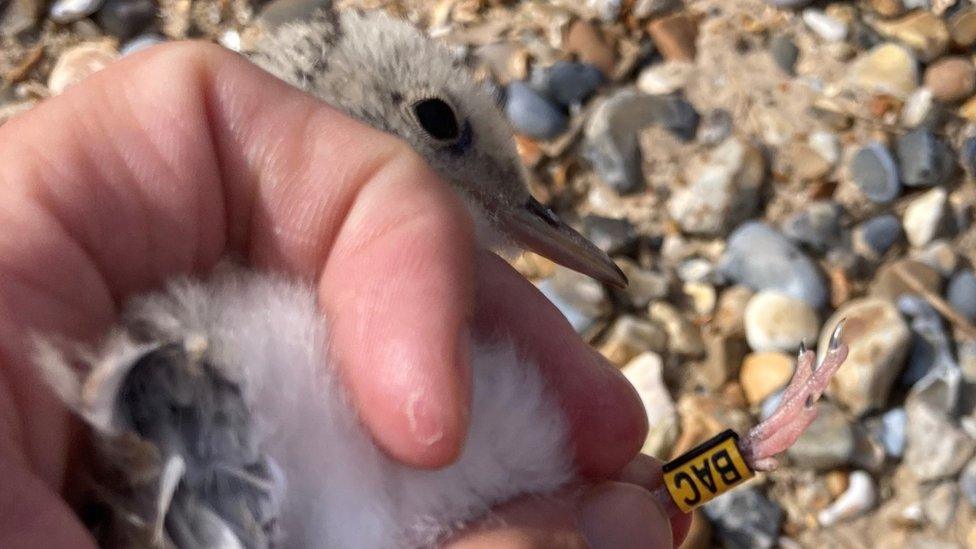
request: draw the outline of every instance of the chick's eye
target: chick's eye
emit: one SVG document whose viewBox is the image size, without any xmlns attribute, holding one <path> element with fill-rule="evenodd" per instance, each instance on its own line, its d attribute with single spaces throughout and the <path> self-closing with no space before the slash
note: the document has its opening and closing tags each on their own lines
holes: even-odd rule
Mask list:
<svg viewBox="0 0 976 549">
<path fill-rule="evenodd" d="M 431 98 L 416 102 L 413 107 L 418 122 L 429 135 L 435 139 L 442 141 L 449 141 L 457 139 L 459 135 L 459 125 L 454 111 L 449 104 L 439 98 Z"/>
</svg>

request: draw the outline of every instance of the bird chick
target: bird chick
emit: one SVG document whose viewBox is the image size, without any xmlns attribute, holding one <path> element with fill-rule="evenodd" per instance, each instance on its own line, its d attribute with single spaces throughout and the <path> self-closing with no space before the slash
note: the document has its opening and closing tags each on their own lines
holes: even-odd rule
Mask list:
<svg viewBox="0 0 976 549">
<path fill-rule="evenodd" d="M 94 350 L 40 341 L 36 362 L 57 395 L 92 428 L 96 455 L 92 494 L 106 512 L 94 532 L 107 545 L 170 547 L 412 547 L 429 545 L 497 504 L 522 494 L 549 492 L 574 481 L 567 419 L 536 368 L 507 341 L 474 341 L 471 352 L 473 394 L 470 425 L 461 455 L 455 464 L 437 471 L 418 471 L 394 461 L 377 448 L 350 406 L 337 374 L 329 368 L 328 326 L 317 308 L 316 294 L 305 282 L 278 278 L 226 262 L 207 280 L 179 279 L 160 292 L 135 298 L 126 305 L 118 327 Z M 623 286 L 627 281 L 613 261 L 530 195 L 509 127 L 493 100 L 448 50 L 406 24 L 375 13 L 335 10 L 327 3 L 299 21 L 285 23 L 269 34 L 251 57 L 259 66 L 361 121 L 402 138 L 458 193 L 475 219 L 479 241 L 485 246 L 527 248 L 609 284 Z M 801 376 L 800 405 L 792 406 L 761 431 L 749 436 L 746 450 L 753 466 L 770 466 L 770 453 L 796 432 L 830 375 Z"/>
</svg>

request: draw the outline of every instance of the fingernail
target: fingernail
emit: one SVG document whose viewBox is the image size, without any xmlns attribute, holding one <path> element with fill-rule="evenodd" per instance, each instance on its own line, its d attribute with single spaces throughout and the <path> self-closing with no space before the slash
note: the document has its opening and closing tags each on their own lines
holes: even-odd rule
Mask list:
<svg viewBox="0 0 976 549">
<path fill-rule="evenodd" d="M 672 549 L 672 537 L 669 519 L 648 491 L 635 485 L 615 482 L 605 482 L 591 489 L 581 502 L 580 513 L 580 527 L 590 546 L 596 549 L 607 548 L 639 548 Z"/>
<path fill-rule="evenodd" d="M 408 395 L 406 413 L 408 421 L 408 426 L 411 434 L 421 445 L 432 446 L 443 439 L 445 426 L 442 410 L 433 410 L 423 391 L 418 390 Z"/>
</svg>

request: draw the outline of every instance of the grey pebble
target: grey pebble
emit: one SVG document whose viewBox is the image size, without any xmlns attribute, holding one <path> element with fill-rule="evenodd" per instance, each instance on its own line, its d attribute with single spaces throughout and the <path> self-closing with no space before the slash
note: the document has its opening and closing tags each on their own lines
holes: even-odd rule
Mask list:
<svg viewBox="0 0 976 549">
<path fill-rule="evenodd" d="M 546 140 L 555 138 L 567 129 L 569 120 L 567 114 L 543 95 L 534 90 L 524 82 L 514 80 L 506 88 L 506 99 L 505 111 L 509 120 L 518 132 L 535 139 Z"/>
<path fill-rule="evenodd" d="M 906 368 L 902 375 L 901 382 L 903 386 L 912 386 L 936 368 L 942 366 L 955 368 L 957 365 L 952 355 L 951 342 L 940 316 L 924 298 L 911 294 L 904 294 L 899 298 L 897 303 L 900 311 L 910 319 L 909 325 L 912 335 L 912 342 Z"/>
<path fill-rule="evenodd" d="M 895 458 L 901 458 L 903 454 L 906 442 L 906 428 L 907 416 L 904 408 L 892 408 L 881 417 L 881 427 L 880 436 L 888 455 Z"/>
<path fill-rule="evenodd" d="M 582 103 L 591 97 L 605 80 L 603 74 L 596 67 L 584 63 L 560 61 L 550 67 L 533 71 L 532 78 L 533 87 L 544 93 L 561 105 L 567 107 Z"/>
<path fill-rule="evenodd" d="M 800 51 L 794 42 L 792 37 L 786 34 L 777 34 L 770 40 L 769 49 L 774 61 L 779 68 L 789 75 L 795 75 L 795 66 L 799 56 Z"/>
<path fill-rule="evenodd" d="M 940 368 L 933 371 L 913 387 L 906 401 L 907 423 L 907 443 L 904 462 L 920 481 L 925 482 L 953 476 L 959 473 L 976 450 L 976 441 L 960 428 L 955 416 L 960 394 L 961 374 L 959 368 Z"/>
<path fill-rule="evenodd" d="M 909 187 L 930 186 L 944 184 L 951 176 L 954 170 L 955 159 L 951 149 L 940 139 L 927 129 L 917 129 L 902 136 L 897 140 L 896 150 L 901 181 Z"/>
<path fill-rule="evenodd" d="M 976 177 L 976 136 L 975 136 L 965 138 L 960 148 L 960 160 L 963 168 L 970 177 Z"/>
<path fill-rule="evenodd" d="M 827 289 L 822 275 L 813 261 L 780 233 L 762 222 L 750 221 L 738 227 L 729 237 L 726 251 L 722 258 L 720 268 L 724 275 L 734 281 L 758 290 L 768 289 L 776 290 L 809 303 L 816 308 L 822 308 L 827 302 Z"/>
<path fill-rule="evenodd" d="M 101 7 L 103 0 L 58 0 L 51 5 L 49 11 L 50 18 L 57 23 L 70 23 L 86 17 L 94 13 Z"/>
<path fill-rule="evenodd" d="M 887 203 L 892 201 L 900 194 L 902 185 L 899 180 L 896 164 L 889 151 L 881 144 L 876 142 L 863 147 L 855 153 L 850 162 L 849 169 L 852 180 L 857 185 L 867 198 L 876 203 Z"/>
<path fill-rule="evenodd" d="M 624 89 L 612 95 L 597 108 L 590 118 L 584 132 L 583 154 L 592 165 L 598 176 L 620 194 L 632 193 L 644 187 L 638 138 L 639 131 L 652 125 L 662 126 L 684 140 L 691 140 L 695 135 L 699 121 L 699 114 L 686 100 L 671 96 L 654 96 L 641 94 L 629 89 Z"/>
<path fill-rule="evenodd" d="M 970 320 L 976 320 L 976 274 L 970 270 L 964 270 L 955 274 L 949 281 L 946 293 L 946 298 L 956 311 L 963 315 Z"/>
<path fill-rule="evenodd" d="M 770 549 L 777 546 L 778 537 L 783 516 L 783 512 L 779 505 L 763 495 L 755 488 L 741 488 L 723 494 L 704 506 L 703 510 L 717 532 L 719 538 L 727 549 Z"/>
<path fill-rule="evenodd" d="M 782 230 L 785 235 L 796 243 L 807 246 L 818 252 L 823 252 L 840 242 L 841 232 L 840 220 L 842 209 L 840 205 L 835 202 L 827 200 L 813 201 L 801 210 L 791 215 L 783 221 Z"/>
<path fill-rule="evenodd" d="M 860 253 L 869 252 L 867 255 L 877 258 L 883 255 L 904 236 L 901 222 L 895 215 L 886 214 L 869 219 L 857 226 L 854 231 L 854 244 Z"/>
<path fill-rule="evenodd" d="M 157 14 L 157 4 L 152 0 L 107 0 L 97 14 L 96 21 L 105 31 L 123 40 L 127 39 L 143 32 L 155 21 Z"/>
<path fill-rule="evenodd" d="M 731 113 L 723 108 L 709 110 L 701 119 L 697 134 L 697 140 L 702 143 L 710 146 L 719 144 L 731 135 L 733 128 L 733 119 Z"/>
<path fill-rule="evenodd" d="M 625 253 L 632 247 L 636 240 L 636 232 L 632 224 L 626 219 L 611 218 L 593 215 L 589 215 L 583 219 L 584 234 L 603 251 L 610 255 Z"/>
<path fill-rule="evenodd" d="M 832 404 L 825 402 L 819 405 L 818 415 L 814 421 L 787 452 L 790 458 L 799 466 L 810 469 L 827 470 L 847 465 L 855 453 L 855 440 L 852 426 L 842 412 Z"/>
</svg>

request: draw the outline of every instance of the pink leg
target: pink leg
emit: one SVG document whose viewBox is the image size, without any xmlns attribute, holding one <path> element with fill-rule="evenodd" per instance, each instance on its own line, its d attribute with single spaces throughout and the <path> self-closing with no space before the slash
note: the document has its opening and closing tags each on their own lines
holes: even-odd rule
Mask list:
<svg viewBox="0 0 976 549">
<path fill-rule="evenodd" d="M 831 378 L 847 357 L 848 347 L 840 341 L 840 333 L 844 322 L 840 321 L 831 336 L 825 358 L 818 368 L 814 368 L 815 354 L 801 346 L 796 371 L 785 391 L 778 407 L 771 416 L 751 430 L 739 445 L 745 459 L 754 470 L 767 471 L 776 468 L 776 460 L 772 457 L 791 446 L 816 417 L 817 411 L 815 404 L 829 384 Z"/>
</svg>

